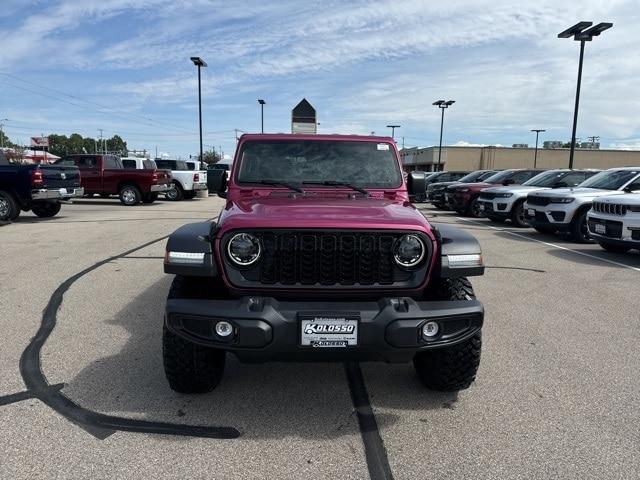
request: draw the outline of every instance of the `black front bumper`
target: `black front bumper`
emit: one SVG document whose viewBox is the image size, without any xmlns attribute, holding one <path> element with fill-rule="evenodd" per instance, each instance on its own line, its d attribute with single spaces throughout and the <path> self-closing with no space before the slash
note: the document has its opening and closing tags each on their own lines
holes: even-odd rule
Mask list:
<svg viewBox="0 0 640 480">
<path fill-rule="evenodd" d="M 334 361 L 357 360 L 382 361 L 394 363 L 405 363 L 411 360 L 416 352 L 452 345 L 467 339 L 479 331 L 483 325 L 484 310 L 482 304 L 476 300 L 460 301 L 416 301 L 408 297 L 384 298 L 377 301 L 349 302 L 344 301 L 322 302 L 279 301 L 271 297 L 243 297 L 235 300 L 207 300 L 171 299 L 167 300 L 165 321 L 168 329 L 192 342 L 231 351 L 241 360 L 246 362 L 283 361 Z M 300 345 L 301 331 L 301 317 L 309 315 L 346 315 L 359 318 L 358 327 L 358 345 L 338 348 L 317 348 Z M 226 340 L 215 334 L 215 324 L 223 319 L 233 325 L 234 334 L 231 340 Z M 431 319 L 439 323 L 439 333 L 434 339 L 427 341 L 421 337 L 422 326 Z"/>
</svg>

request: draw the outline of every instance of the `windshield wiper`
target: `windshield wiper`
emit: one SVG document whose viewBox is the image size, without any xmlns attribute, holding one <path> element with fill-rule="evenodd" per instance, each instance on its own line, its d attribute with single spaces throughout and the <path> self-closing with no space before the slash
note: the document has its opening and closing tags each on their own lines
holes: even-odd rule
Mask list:
<svg viewBox="0 0 640 480">
<path fill-rule="evenodd" d="M 284 182 L 282 182 L 274 180 L 259 180 L 259 181 L 254 182 L 259 184 L 277 186 L 281 186 L 300 193 L 305 193 L 303 189 L 294 185 Z"/>
<path fill-rule="evenodd" d="M 347 187 L 364 194 L 369 195 L 368 191 L 362 188 L 346 182 L 332 181 L 329 180 L 325 181 L 306 181 L 300 182 L 304 185 L 312 185 L 335 186 L 342 186 Z"/>
</svg>

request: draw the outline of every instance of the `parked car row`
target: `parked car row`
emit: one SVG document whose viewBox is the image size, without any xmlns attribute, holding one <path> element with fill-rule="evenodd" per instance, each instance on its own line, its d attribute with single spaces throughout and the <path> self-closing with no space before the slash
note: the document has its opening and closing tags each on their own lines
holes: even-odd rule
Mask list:
<svg viewBox="0 0 640 480">
<path fill-rule="evenodd" d="M 516 227 L 532 227 L 542 233 L 561 233 L 580 243 L 598 242 L 606 251 L 625 252 L 634 248 L 640 249 L 640 167 L 623 167 L 601 171 L 593 169 L 576 170 L 562 169 L 544 171 L 531 169 L 511 169 L 495 172 L 485 170 L 473 172 L 455 182 L 433 183 L 427 187 L 427 199 L 437 208 L 455 210 L 458 214 L 476 217 L 485 217 L 495 222 L 509 221 Z"/>
</svg>

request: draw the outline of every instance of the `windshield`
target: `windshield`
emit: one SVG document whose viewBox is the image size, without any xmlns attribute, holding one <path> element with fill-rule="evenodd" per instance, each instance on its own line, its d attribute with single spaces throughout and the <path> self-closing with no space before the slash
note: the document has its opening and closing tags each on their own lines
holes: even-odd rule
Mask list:
<svg viewBox="0 0 640 480">
<path fill-rule="evenodd" d="M 607 190 L 617 190 L 628 182 L 640 173 L 640 169 L 638 170 L 627 170 L 605 171 L 597 174 L 587 180 L 579 185 L 580 188 L 591 188 Z"/>
<path fill-rule="evenodd" d="M 471 183 L 483 180 L 496 173 L 493 171 L 476 171 L 471 173 L 459 179 L 458 182 L 463 183 Z"/>
<path fill-rule="evenodd" d="M 561 180 L 569 171 L 549 171 L 547 172 L 543 172 L 533 177 L 527 181 L 522 184 L 528 186 L 547 187 L 551 187 Z"/>
<path fill-rule="evenodd" d="M 237 179 L 238 183 L 257 183 L 263 180 L 293 184 L 300 184 L 304 182 L 341 182 L 363 187 L 384 188 L 397 188 L 402 184 L 402 178 L 395 151 L 389 143 L 346 141 L 283 140 L 281 141 L 248 141 L 243 144 L 239 157 L 241 162 Z"/>
<path fill-rule="evenodd" d="M 513 174 L 513 170 L 506 170 L 494 174 L 484 179 L 483 182 L 490 183 L 501 183 L 508 178 Z"/>
</svg>

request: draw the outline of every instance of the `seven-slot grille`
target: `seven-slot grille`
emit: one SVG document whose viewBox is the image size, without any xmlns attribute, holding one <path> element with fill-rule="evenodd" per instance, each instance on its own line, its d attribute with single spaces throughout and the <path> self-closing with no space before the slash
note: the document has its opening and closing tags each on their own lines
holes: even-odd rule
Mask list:
<svg viewBox="0 0 640 480">
<path fill-rule="evenodd" d="M 527 203 L 530 205 L 546 206 L 549 205 L 551 199 L 548 197 L 530 195 L 528 196 L 527 197 Z"/>
<path fill-rule="evenodd" d="M 621 204 L 613 203 L 593 202 L 593 208 L 594 212 L 623 216 L 627 214 L 627 205 Z"/>
<path fill-rule="evenodd" d="M 409 232 L 322 232 L 302 231 L 252 231 L 251 233 L 259 237 L 263 250 L 261 258 L 253 268 L 242 271 L 242 276 L 249 281 L 267 285 L 318 285 L 325 286 L 348 285 L 392 285 L 399 282 L 405 284 L 413 279 L 416 271 L 410 271 L 399 268 L 393 258 L 393 248 L 396 240 Z M 429 239 L 423 238 L 427 250 L 423 264 L 429 261 Z"/>
</svg>

